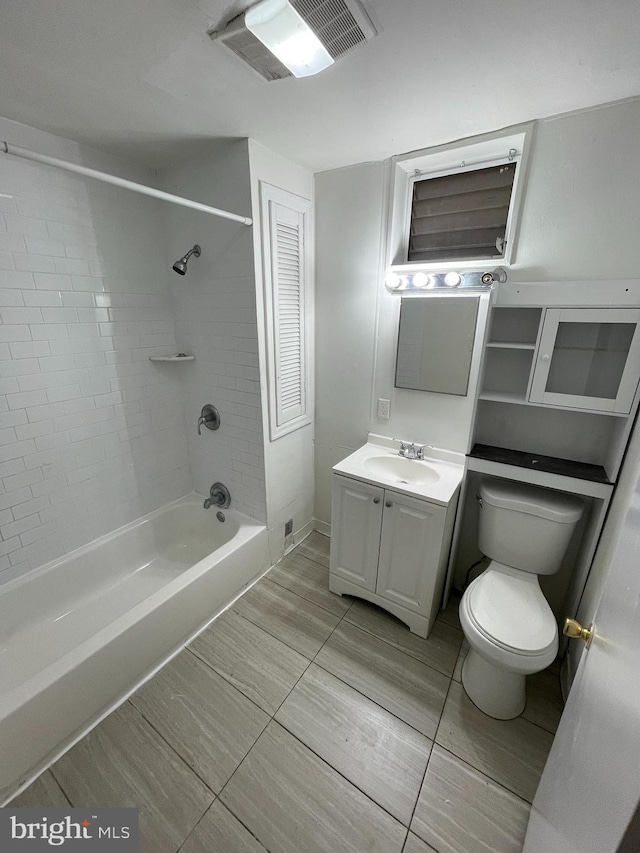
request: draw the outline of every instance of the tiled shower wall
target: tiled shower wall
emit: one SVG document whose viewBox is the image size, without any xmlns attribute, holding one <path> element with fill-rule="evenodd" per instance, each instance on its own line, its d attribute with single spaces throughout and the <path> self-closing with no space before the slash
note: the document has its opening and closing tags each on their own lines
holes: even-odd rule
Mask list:
<svg viewBox="0 0 640 853">
<path fill-rule="evenodd" d="M 65 553 L 192 490 L 179 374 L 150 363 L 148 355 L 176 351 L 169 287 L 170 272 L 164 242 L 164 222 L 158 202 L 61 171 L 2 155 L 0 159 L 0 560 L 0 579 L 7 578 Z M 1 139 L 149 183 L 152 177 L 110 158 L 105 159 L 72 143 L 0 119 Z"/>
<path fill-rule="evenodd" d="M 167 365 L 164 369 L 180 369 L 183 382 L 187 436 L 194 488 L 206 495 L 214 481 L 222 481 L 231 491 L 233 507 L 264 523 L 266 519 L 264 456 L 261 407 L 252 229 L 245 225 L 167 205 L 164 211 L 167 227 L 167 247 L 172 257 L 178 258 L 196 243 L 202 247 L 201 257 L 191 257 L 185 277 L 174 275 L 171 281 L 178 348 L 196 356 L 196 360 L 182 365 Z M 247 140 L 231 140 L 212 146 L 209 154 L 192 159 L 186 164 L 161 175 L 162 187 L 168 191 L 245 216 L 251 216 L 251 197 L 248 146 Z M 202 430 L 202 435 L 197 435 L 196 424 L 202 407 L 209 402 L 220 411 L 221 425 L 218 431 Z"/>
</svg>

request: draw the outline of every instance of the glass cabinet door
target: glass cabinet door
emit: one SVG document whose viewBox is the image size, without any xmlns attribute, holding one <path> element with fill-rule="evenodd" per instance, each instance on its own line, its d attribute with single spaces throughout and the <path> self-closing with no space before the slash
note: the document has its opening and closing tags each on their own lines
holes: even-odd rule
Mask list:
<svg viewBox="0 0 640 853">
<path fill-rule="evenodd" d="M 547 309 L 545 315 L 534 367 L 529 396 L 531 402 L 621 414 L 630 412 L 640 375 L 640 311 L 633 309 Z"/>
</svg>

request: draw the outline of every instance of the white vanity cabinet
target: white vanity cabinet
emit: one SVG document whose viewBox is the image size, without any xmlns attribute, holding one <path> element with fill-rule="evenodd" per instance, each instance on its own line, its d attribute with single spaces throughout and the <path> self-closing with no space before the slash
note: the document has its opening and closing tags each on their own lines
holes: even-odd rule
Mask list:
<svg viewBox="0 0 640 853">
<path fill-rule="evenodd" d="M 371 592 L 376 590 L 384 495 L 384 489 L 370 484 L 334 475 L 332 485 L 332 509 L 331 572 L 347 581 Z"/>
<path fill-rule="evenodd" d="M 362 597 L 386 609 L 406 623 L 413 632 L 423 637 L 427 636 L 440 607 L 455 510 L 455 500 L 447 507 L 334 473 L 332 489 L 332 525 L 330 575 L 330 589 L 334 592 Z"/>
</svg>

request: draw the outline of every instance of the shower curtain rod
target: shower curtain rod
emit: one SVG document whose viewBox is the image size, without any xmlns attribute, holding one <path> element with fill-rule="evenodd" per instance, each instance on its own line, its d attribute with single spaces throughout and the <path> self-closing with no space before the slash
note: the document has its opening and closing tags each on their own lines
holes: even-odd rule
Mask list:
<svg viewBox="0 0 640 853">
<path fill-rule="evenodd" d="M 152 197 L 247 225 L 253 225 L 252 219 L 172 194 L 103 172 L 63 160 L 44 155 L 9 143 L 5 141 L 0 141 L 0 152 L 58 168 L 91 178 Z"/>
</svg>

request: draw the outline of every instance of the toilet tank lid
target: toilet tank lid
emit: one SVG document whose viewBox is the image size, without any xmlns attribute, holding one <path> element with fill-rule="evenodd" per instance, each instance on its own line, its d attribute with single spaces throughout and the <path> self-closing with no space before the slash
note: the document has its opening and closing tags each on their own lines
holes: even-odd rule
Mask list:
<svg viewBox="0 0 640 853">
<path fill-rule="evenodd" d="M 559 523 L 575 523 L 581 518 L 584 508 L 582 500 L 575 496 L 542 487 L 514 482 L 491 479 L 482 482 L 480 488 L 480 495 L 482 499 L 493 506 L 530 514 Z"/>
</svg>

